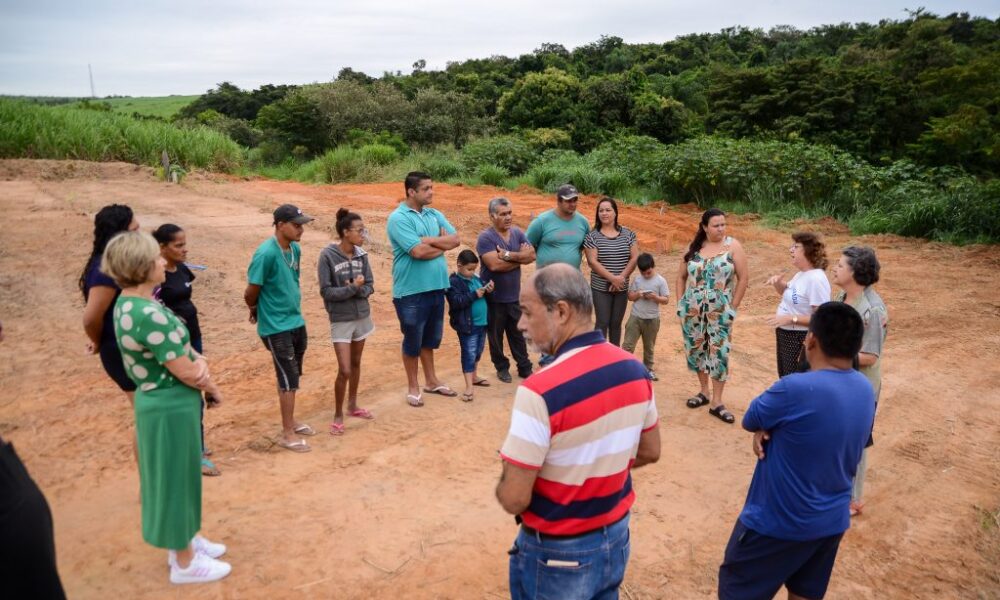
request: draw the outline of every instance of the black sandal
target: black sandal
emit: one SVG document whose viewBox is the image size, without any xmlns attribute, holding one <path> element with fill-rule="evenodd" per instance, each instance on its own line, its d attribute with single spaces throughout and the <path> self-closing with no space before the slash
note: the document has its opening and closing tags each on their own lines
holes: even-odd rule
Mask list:
<svg viewBox="0 0 1000 600">
<path fill-rule="evenodd" d="M 687 400 L 686 403 L 687 407 L 690 408 L 695 409 L 710 403 L 709 399 L 700 392 Z"/>
<path fill-rule="evenodd" d="M 711 407 L 708 411 L 710 414 L 727 423 L 732 425 L 735 421 L 735 418 L 731 412 L 726 409 L 724 405 L 720 405 L 712 410 Z"/>
</svg>

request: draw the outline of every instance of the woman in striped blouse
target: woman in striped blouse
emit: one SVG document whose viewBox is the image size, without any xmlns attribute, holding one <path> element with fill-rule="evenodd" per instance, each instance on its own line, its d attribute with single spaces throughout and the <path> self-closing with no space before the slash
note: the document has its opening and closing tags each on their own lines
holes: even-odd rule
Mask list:
<svg viewBox="0 0 1000 600">
<path fill-rule="evenodd" d="M 615 200 L 609 197 L 603 197 L 598 201 L 594 227 L 585 238 L 583 246 L 587 261 L 591 269 L 591 286 L 593 295 L 595 316 L 595 329 L 601 331 L 612 344 L 619 347 L 621 338 L 621 326 L 627 306 L 627 290 L 629 286 L 629 277 L 635 268 L 639 252 L 634 232 L 618 224 L 618 209 Z"/>
</svg>

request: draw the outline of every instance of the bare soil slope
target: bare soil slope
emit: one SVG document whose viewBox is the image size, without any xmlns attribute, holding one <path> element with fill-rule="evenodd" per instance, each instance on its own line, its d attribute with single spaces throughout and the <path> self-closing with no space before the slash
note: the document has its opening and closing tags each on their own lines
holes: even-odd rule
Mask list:
<svg viewBox="0 0 1000 600">
<path fill-rule="evenodd" d="M 46 161 L 0 161 L 0 203 L 6 220 L 0 239 L 0 314 L 7 339 L 0 345 L 0 434 L 13 441 L 52 505 L 61 575 L 71 598 L 505 598 L 507 551 L 516 529 L 492 497 L 514 386 L 499 384 L 478 391 L 473 404 L 431 395 L 420 411 L 405 406 L 398 331 L 390 293 L 391 254 L 385 240 L 384 221 L 402 194 L 402 184 L 314 186 L 193 174 L 180 186 L 159 183 L 148 169 L 131 165 Z M 1000 503 L 1000 300 L 1000 247 L 951 247 L 889 236 L 854 240 L 836 222 L 803 224 L 824 231 L 832 253 L 852 240 L 874 245 L 884 266 L 879 289 L 891 311 L 883 393 L 868 477 L 867 510 L 844 537 L 829 598 L 1000 598 L 1000 536 L 995 515 Z M 93 213 L 111 201 L 131 204 L 145 230 L 169 220 L 188 229 L 191 262 L 207 265 L 195 284 L 208 356 L 229 397 L 226 405 L 207 414 L 208 442 L 224 476 L 204 479 L 204 533 L 229 544 L 233 574 L 218 585 L 170 588 L 162 552 L 142 543 L 139 526 L 138 479 L 129 446 L 132 418 L 126 400 L 84 350 L 78 277 L 90 250 Z M 338 207 L 347 206 L 363 214 L 371 234 L 376 293 L 371 302 L 378 330 L 367 345 L 362 374 L 362 403 L 378 415 L 373 423 L 350 419 L 344 437 L 316 436 L 310 454 L 296 455 L 272 446 L 279 420 L 270 359 L 247 320 L 242 298 L 247 262 L 257 244 L 270 234 L 270 212 L 282 202 L 293 202 L 319 219 L 304 234 L 303 307 L 311 337 L 297 414 L 324 432 L 331 417 L 336 364 L 313 269 Z M 659 336 L 657 396 L 665 445 L 661 462 L 635 473 L 637 495 L 625 598 L 714 598 L 718 564 L 754 467 L 749 434 L 682 405 L 697 386 L 685 367 L 672 303 Z M 726 402 L 740 417 L 751 399 L 774 380 L 774 335 L 764 322 L 779 299 L 762 281 L 788 265 L 788 231 L 769 230 L 750 218 L 732 218 L 730 230 L 750 252 L 751 286 L 737 325 Z M 680 253 L 694 232 L 698 212 L 693 207 L 626 207 L 620 221 L 637 231 L 643 248 L 656 254 L 659 270 L 674 287 Z M 444 211 L 469 245 L 487 224 L 486 202 L 498 190 L 436 185 L 435 206 Z M 458 386 L 461 378 L 455 335 L 448 329 L 437 363 L 445 381 Z M 552 205 L 552 199 L 531 193 L 510 193 L 519 226 Z M 592 219 L 594 198 L 579 207 Z M 493 375 L 487 358 L 482 372 Z"/>
</svg>

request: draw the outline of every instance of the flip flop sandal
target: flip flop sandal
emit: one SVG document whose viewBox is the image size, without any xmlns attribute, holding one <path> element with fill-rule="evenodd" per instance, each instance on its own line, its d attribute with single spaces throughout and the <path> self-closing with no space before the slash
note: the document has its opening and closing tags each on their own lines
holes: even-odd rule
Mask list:
<svg viewBox="0 0 1000 600">
<path fill-rule="evenodd" d="M 473 394 L 462 393 L 461 396 L 461 400 L 464 402 L 471 402 L 475 399 Z"/>
<path fill-rule="evenodd" d="M 285 449 L 298 453 L 303 453 L 310 452 L 311 448 L 304 440 L 300 439 L 295 442 L 288 442 L 282 438 L 277 441 L 277 445 Z"/>
<path fill-rule="evenodd" d="M 349 412 L 348 415 L 352 417 L 359 418 L 367 420 L 373 420 L 375 417 L 371 412 L 366 409 L 362 408 L 357 408 L 354 410 Z"/>
<path fill-rule="evenodd" d="M 424 406 L 424 402 L 422 400 L 422 396 L 418 394 L 418 395 L 407 394 L 406 400 L 409 405 L 413 407 L 420 407 Z"/>
<path fill-rule="evenodd" d="M 486 379 L 479 379 L 472 384 L 475 386 L 488 387 L 490 386 L 490 382 Z"/>
<path fill-rule="evenodd" d="M 210 459 L 202 457 L 201 464 L 202 469 L 201 471 L 203 476 L 220 476 L 221 472 L 214 464 Z"/>
<path fill-rule="evenodd" d="M 712 415 L 721 420 L 729 424 L 735 423 L 735 418 L 730 411 L 727 410 L 724 405 L 720 405 L 713 409 L 709 409 L 708 412 Z"/>
<path fill-rule="evenodd" d="M 687 407 L 690 408 L 695 409 L 710 403 L 710 400 L 706 396 L 699 392 L 699 393 L 692 397 L 687 400 L 686 403 Z"/>
<path fill-rule="evenodd" d="M 334 422 L 330 424 L 330 435 L 335 436 L 339 436 L 344 435 L 345 431 L 345 427 L 343 424 L 339 424 Z"/>
<path fill-rule="evenodd" d="M 425 387 L 423 390 L 425 393 L 429 393 L 436 394 L 448 397 L 454 397 L 459 394 L 447 386 L 442 384 L 435 387 L 431 389 Z"/>
<path fill-rule="evenodd" d="M 316 431 L 307 424 L 302 424 L 297 427 L 294 430 L 295 433 L 306 436 L 312 436 L 316 435 Z"/>
</svg>

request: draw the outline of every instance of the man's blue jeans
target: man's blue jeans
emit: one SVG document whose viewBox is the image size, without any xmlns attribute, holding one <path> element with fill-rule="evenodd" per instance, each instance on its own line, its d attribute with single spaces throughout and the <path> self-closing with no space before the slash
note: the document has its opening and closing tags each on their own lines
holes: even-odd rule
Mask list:
<svg viewBox="0 0 1000 600">
<path fill-rule="evenodd" d="M 527 533 L 522 527 L 509 553 L 509 581 L 512 600 L 545 599 L 573 600 L 594 599 L 608 600 L 619 598 L 618 590 L 623 580 L 630 552 L 629 519 L 628 514 L 620 521 L 581 536 L 567 539 L 549 538 Z"/>
</svg>

